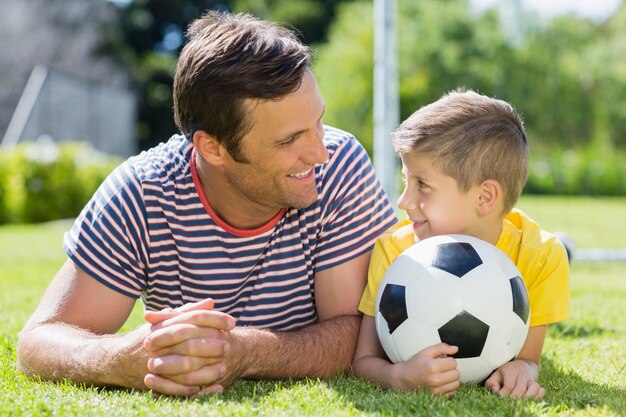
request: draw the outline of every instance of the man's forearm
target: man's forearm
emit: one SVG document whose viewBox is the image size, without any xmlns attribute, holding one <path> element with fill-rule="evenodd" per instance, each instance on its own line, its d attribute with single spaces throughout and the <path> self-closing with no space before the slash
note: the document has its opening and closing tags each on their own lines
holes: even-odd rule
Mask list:
<svg viewBox="0 0 626 417">
<path fill-rule="evenodd" d="M 232 331 L 231 342 L 235 344 L 236 351 L 241 352 L 241 357 L 235 359 L 228 365 L 237 369 L 234 373 L 243 378 L 266 379 L 297 378 L 309 377 L 314 378 L 329 378 L 349 368 L 354 354 L 361 318 L 357 316 L 343 316 L 313 325 L 296 332 L 273 332 L 242 327 Z"/>
<path fill-rule="evenodd" d="M 25 374 L 31 376 L 38 376 L 44 379 L 54 381 L 69 380 L 75 383 L 93 386 L 119 386 L 137 389 L 146 389 L 142 378 L 147 372 L 147 356 L 142 347 L 142 340 L 149 331 L 145 326 L 129 333 L 117 335 L 97 335 L 81 329 L 64 324 L 44 324 L 24 328 L 18 344 L 18 369 Z"/>
</svg>

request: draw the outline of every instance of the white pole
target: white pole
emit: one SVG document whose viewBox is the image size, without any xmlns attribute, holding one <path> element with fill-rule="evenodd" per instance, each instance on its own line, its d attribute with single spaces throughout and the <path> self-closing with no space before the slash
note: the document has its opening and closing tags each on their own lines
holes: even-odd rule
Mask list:
<svg viewBox="0 0 626 417">
<path fill-rule="evenodd" d="M 12 149 L 19 141 L 30 116 L 35 105 L 48 74 L 47 68 L 42 66 L 36 66 L 32 71 L 20 98 L 0 145 L 1 148 Z"/>
<path fill-rule="evenodd" d="M 397 13 L 396 0 L 374 0 L 374 113 L 373 117 L 374 129 L 374 166 L 393 205 L 398 199 L 398 161 L 391 144 L 391 133 L 397 126 L 399 122 L 399 105 L 396 44 L 396 19 Z"/>
</svg>

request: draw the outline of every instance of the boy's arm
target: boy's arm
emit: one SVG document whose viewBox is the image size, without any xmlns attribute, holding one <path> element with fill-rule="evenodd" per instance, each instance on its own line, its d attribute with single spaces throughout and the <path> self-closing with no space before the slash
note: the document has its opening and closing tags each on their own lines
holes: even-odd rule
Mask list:
<svg viewBox="0 0 626 417">
<path fill-rule="evenodd" d="M 432 392 L 449 396 L 453 395 L 460 384 L 460 375 L 456 367 L 455 359 L 446 356 L 456 353 L 458 348 L 441 343 L 427 348 L 419 352 L 407 361 L 393 364 L 386 357 L 378 338 L 373 317 L 364 314 L 362 321 L 356 350 L 352 365 L 354 374 L 376 383 L 386 389 L 414 390 L 427 389 Z"/>
<path fill-rule="evenodd" d="M 540 357 L 548 326 L 548 325 L 530 327 L 526 340 L 520 352 L 515 359 L 503 365 L 495 371 L 485 382 L 485 386 L 492 391 L 504 396 L 521 397 L 529 397 L 542 398 L 545 394 L 545 389 L 539 385 L 538 380 Z"/>
</svg>

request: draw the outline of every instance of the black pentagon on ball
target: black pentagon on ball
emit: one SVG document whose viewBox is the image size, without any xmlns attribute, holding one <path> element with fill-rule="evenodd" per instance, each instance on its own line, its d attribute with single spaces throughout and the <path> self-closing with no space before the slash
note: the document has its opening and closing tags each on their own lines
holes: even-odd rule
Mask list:
<svg viewBox="0 0 626 417">
<path fill-rule="evenodd" d="M 438 331 L 441 341 L 450 345 L 456 346 L 460 349 L 452 357 L 459 358 L 470 358 L 480 356 L 485 344 L 489 330 L 489 326 L 482 321 L 464 310 L 437 330 Z"/>
<path fill-rule="evenodd" d="M 519 316 L 524 323 L 527 323 L 529 316 L 529 299 L 526 287 L 522 278 L 518 276 L 510 279 L 510 283 L 512 292 L 513 308 L 514 313 Z"/>
<path fill-rule="evenodd" d="M 472 245 L 466 242 L 452 242 L 450 243 L 444 243 L 437 246 L 433 261 L 432 266 L 445 271 L 460 278 L 483 263 L 480 257 Z"/>
<path fill-rule="evenodd" d="M 408 319 L 406 303 L 406 287 L 401 285 L 393 284 L 387 284 L 384 289 L 380 299 L 379 310 L 381 314 L 387 323 L 389 329 L 389 333 L 392 334 L 402 323 Z"/>
</svg>

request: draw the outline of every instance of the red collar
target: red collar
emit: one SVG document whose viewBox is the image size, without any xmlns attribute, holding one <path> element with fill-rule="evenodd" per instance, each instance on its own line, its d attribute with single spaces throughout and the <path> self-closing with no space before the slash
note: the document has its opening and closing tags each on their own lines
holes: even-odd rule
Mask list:
<svg viewBox="0 0 626 417">
<path fill-rule="evenodd" d="M 283 216 L 286 211 L 285 207 L 282 209 L 265 224 L 257 228 L 251 229 L 238 229 L 229 225 L 214 212 L 203 190 L 199 177 L 195 161 L 196 155 L 195 149 L 193 149 L 191 157 L 191 169 L 193 181 L 200 199 L 208 215 L 213 219 L 216 224 L 229 233 L 241 237 L 250 237 L 262 234 L 273 228 Z"/>
</svg>

